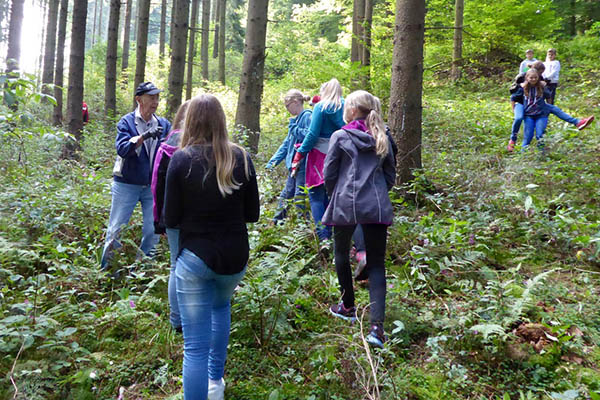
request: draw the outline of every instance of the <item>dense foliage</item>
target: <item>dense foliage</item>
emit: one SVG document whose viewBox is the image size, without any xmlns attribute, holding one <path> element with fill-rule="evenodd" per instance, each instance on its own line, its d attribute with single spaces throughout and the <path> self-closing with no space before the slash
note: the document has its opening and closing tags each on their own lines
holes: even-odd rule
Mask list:
<svg viewBox="0 0 600 400">
<path fill-rule="evenodd" d="M 465 78 L 455 86 L 446 81 L 451 54 L 451 29 L 429 29 L 426 37 L 423 137 L 424 168 L 415 180 L 394 191 L 395 217 L 388 241 L 386 331 L 391 338 L 383 351 L 369 349 L 364 340 L 365 329 L 331 318 L 326 307 L 340 298 L 332 260 L 321 258 L 311 224 L 295 214 L 283 227 L 269 225 L 286 172 L 282 166 L 271 172 L 263 168 L 285 135 L 288 117 L 281 96 L 292 86 L 314 95 L 322 82 L 336 75 L 348 93 L 363 72 L 349 62 L 349 1 L 291 3 L 282 0 L 272 2 L 260 148 L 254 159 L 258 171 L 262 209 L 261 220 L 250 227 L 251 258 L 248 273 L 233 300 L 232 330 L 226 374 L 228 399 L 520 399 L 600 399 L 600 238 L 598 200 L 598 125 L 580 132 L 551 116 L 545 152 L 505 153 L 511 119 L 506 90 L 525 49 L 533 47 L 540 58 L 547 47 L 556 47 L 563 67 L 557 105 L 576 116 L 591 115 L 599 106 L 600 47 L 593 21 L 577 14 L 578 37 L 564 38 L 569 15 L 557 5 L 563 0 L 468 2 L 465 11 Z M 155 259 L 135 260 L 141 229 L 139 209 L 124 233 L 124 248 L 110 273 L 100 273 L 98 266 L 110 204 L 110 175 L 114 158 L 114 122 L 102 120 L 105 45 L 100 43 L 86 53 L 85 98 L 91 110 L 79 161 L 60 160 L 60 148 L 71 136 L 48 124 L 51 104 L 38 94 L 34 76 L 3 82 L 2 98 L 18 108 L 0 107 L 0 314 L 0 398 L 35 399 L 181 399 L 182 337 L 169 326 L 167 296 L 168 246 L 162 239 Z M 371 90 L 385 102 L 389 97 L 393 3 L 375 3 Z M 195 90 L 216 93 L 231 124 L 235 115 L 237 78 L 241 63 L 240 46 L 228 46 L 227 86 L 205 81 Z M 429 0 L 427 27 L 452 26 L 453 0 Z M 147 79 L 165 88 L 169 68 L 153 46 L 148 53 Z M 132 107 L 132 67 L 120 79 L 116 106 L 123 113 Z M 368 289 L 357 290 L 357 303 L 366 309 Z M 593 1 L 576 0 L 574 4 L 595 10 Z"/>
</svg>

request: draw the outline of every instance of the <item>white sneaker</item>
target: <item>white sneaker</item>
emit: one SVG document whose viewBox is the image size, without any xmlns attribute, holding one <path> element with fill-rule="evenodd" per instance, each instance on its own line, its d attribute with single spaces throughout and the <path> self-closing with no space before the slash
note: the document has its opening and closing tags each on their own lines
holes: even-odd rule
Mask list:
<svg viewBox="0 0 600 400">
<path fill-rule="evenodd" d="M 208 393 L 207 400 L 224 400 L 225 382 L 223 378 L 219 380 L 213 380 L 209 379 L 208 388 Z"/>
</svg>

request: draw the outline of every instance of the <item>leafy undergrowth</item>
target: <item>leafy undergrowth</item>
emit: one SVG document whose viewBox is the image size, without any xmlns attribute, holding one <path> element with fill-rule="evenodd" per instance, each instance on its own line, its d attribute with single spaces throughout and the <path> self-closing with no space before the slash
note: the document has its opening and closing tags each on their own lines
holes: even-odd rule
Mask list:
<svg viewBox="0 0 600 400">
<path fill-rule="evenodd" d="M 600 296 L 598 182 L 598 127 L 593 125 L 581 133 L 552 117 L 544 152 L 533 150 L 509 154 L 504 150 L 511 121 L 505 92 L 467 83 L 457 88 L 429 87 L 425 90 L 423 173 L 405 187 L 415 201 L 409 203 L 395 193 L 396 215 L 388 240 L 386 332 L 390 338 L 384 351 L 369 349 L 362 340 L 367 328 L 333 319 L 326 309 L 340 298 L 333 264 L 319 256 L 311 225 L 295 214 L 282 226 L 269 225 L 284 176 L 283 168 L 267 173 L 262 167 L 281 139 L 272 131 L 256 159 L 263 206 L 261 220 L 250 228 L 252 254 L 248 273 L 233 299 L 231 339 L 226 373 L 228 399 L 600 399 Z M 111 136 L 92 124 L 88 128 L 81 162 L 59 161 L 60 140 L 53 134 L 9 137 L 1 150 L 0 217 L 0 398 L 34 399 L 181 399 L 182 338 L 169 327 L 167 294 L 168 256 L 166 241 L 161 241 L 155 259 L 135 260 L 140 228 L 138 210 L 124 234 L 124 248 L 115 264 L 122 266 L 108 274 L 99 272 L 98 263 L 110 204 Z M 572 87 L 570 93 L 559 92 L 559 105 L 581 117 L 592 112 L 598 97 L 579 97 L 581 87 Z M 358 285 L 357 300 L 363 311 L 368 302 L 368 288 Z"/>
</svg>

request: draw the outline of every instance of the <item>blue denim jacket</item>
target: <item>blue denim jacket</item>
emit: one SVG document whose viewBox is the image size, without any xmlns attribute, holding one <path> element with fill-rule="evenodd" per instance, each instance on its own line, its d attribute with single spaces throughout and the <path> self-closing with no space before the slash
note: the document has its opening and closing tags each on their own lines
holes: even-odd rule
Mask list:
<svg viewBox="0 0 600 400">
<path fill-rule="evenodd" d="M 302 142 L 309 131 L 309 128 L 311 123 L 312 111 L 305 108 L 298 116 L 290 118 L 288 128 L 288 133 L 285 139 L 280 146 L 277 151 L 268 162 L 266 167 L 270 168 L 279 164 L 283 160 L 285 159 L 286 167 L 291 170 L 292 161 L 296 151 L 295 145 Z"/>
</svg>

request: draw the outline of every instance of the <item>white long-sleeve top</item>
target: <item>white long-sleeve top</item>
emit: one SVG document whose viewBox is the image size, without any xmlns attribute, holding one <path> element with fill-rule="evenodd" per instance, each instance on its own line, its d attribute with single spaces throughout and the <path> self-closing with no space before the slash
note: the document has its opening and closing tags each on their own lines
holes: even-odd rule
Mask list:
<svg viewBox="0 0 600 400">
<path fill-rule="evenodd" d="M 548 61 L 544 62 L 545 70 L 543 74 L 543 78 L 548 79 L 549 79 L 551 83 L 558 83 L 559 79 L 559 74 L 561 67 L 560 63 L 557 59 L 552 61 Z"/>
</svg>

